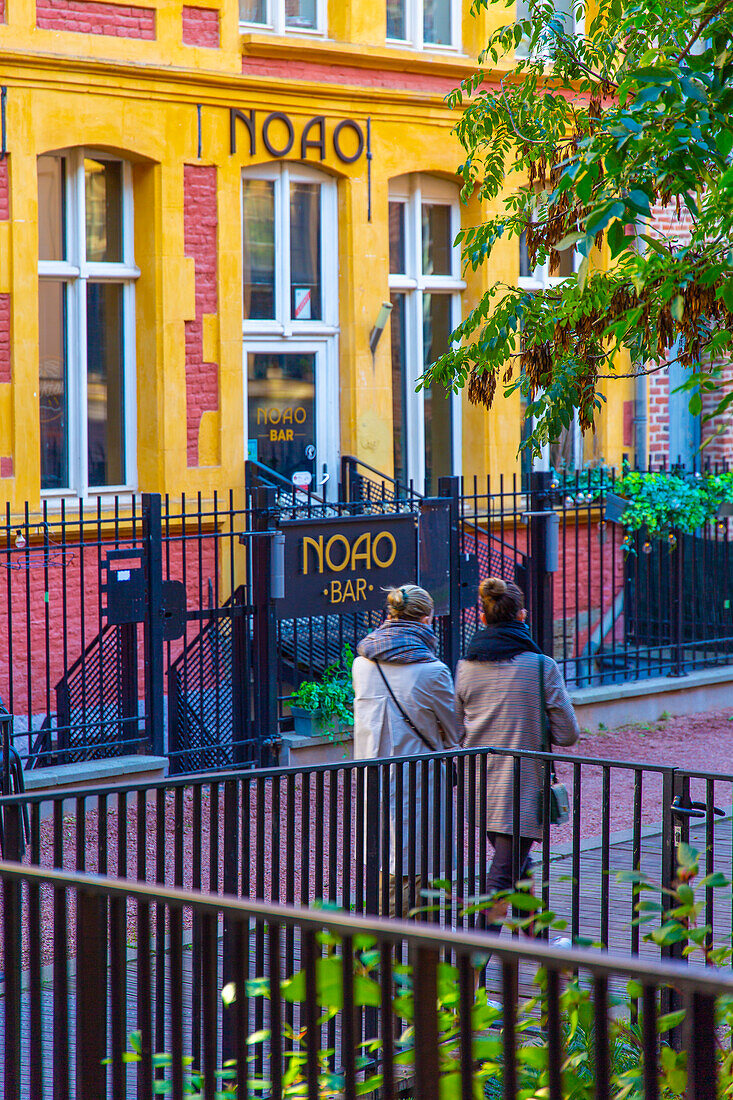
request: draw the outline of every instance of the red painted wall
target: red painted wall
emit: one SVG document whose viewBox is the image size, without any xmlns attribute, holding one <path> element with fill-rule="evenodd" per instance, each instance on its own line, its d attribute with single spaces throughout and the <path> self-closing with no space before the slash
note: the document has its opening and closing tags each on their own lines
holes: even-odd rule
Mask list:
<svg viewBox="0 0 733 1100">
<path fill-rule="evenodd" d="M 183 5 L 182 13 L 182 42 L 186 45 L 214 48 L 219 48 L 220 42 L 219 11 L 215 9 Z"/>
<path fill-rule="evenodd" d="M 11 379 L 11 356 L 10 333 L 10 293 L 2 293 L 0 297 L 0 383 L 9 383 Z"/>
<path fill-rule="evenodd" d="M 154 8 L 95 2 L 91 0 L 36 0 L 36 24 L 37 28 L 152 40 L 156 37 Z"/>
<path fill-rule="evenodd" d="M 382 69 L 363 69 L 357 66 L 319 64 L 315 62 L 278 59 L 262 59 L 244 56 L 242 62 L 243 75 L 259 75 L 291 82 L 300 80 L 304 81 L 327 82 L 345 85 L 391 89 L 401 89 L 443 96 L 456 87 L 454 78 Z"/>
<path fill-rule="evenodd" d="M 218 306 L 217 273 L 218 261 L 217 232 L 217 170 L 215 166 L 184 165 L 184 247 L 186 256 L 193 258 L 195 265 L 195 320 L 185 321 L 186 386 L 187 412 L 187 462 L 189 467 L 199 465 L 198 446 L 199 426 L 203 412 L 218 409 L 219 397 L 218 364 L 203 361 L 203 314 L 216 314 Z"/>
<path fill-rule="evenodd" d="M 9 204 L 9 183 L 8 158 L 6 157 L 0 161 L 0 221 L 8 220 L 10 215 Z M 1 5 L 3 0 L 0 0 Z"/>
</svg>

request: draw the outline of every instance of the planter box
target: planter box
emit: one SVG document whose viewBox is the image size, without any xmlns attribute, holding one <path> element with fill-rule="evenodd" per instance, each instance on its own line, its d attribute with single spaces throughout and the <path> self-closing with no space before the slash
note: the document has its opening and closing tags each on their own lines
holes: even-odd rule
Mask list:
<svg viewBox="0 0 733 1100">
<path fill-rule="evenodd" d="M 628 503 L 626 499 L 615 493 L 607 493 L 605 497 L 604 506 L 604 518 L 607 522 L 620 523 Z"/>
<path fill-rule="evenodd" d="M 345 737 L 353 731 L 353 724 L 342 724 L 337 717 L 330 721 L 319 712 L 312 712 L 296 706 L 291 706 L 291 713 L 294 723 L 294 733 L 296 737 L 312 737 L 333 736 Z"/>
</svg>

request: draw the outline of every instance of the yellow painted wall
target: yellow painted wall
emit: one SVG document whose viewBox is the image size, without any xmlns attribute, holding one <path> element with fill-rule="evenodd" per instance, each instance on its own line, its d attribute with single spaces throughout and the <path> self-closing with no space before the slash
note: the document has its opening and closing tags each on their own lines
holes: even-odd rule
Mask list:
<svg viewBox="0 0 733 1100">
<path fill-rule="evenodd" d="M 441 91 L 400 88 L 401 75 L 439 77 L 454 84 L 472 71 L 472 60 L 484 41 L 489 17 L 471 18 L 464 0 L 463 54 L 422 54 L 386 45 L 383 5 L 372 0 L 329 0 L 330 39 L 278 39 L 263 33 L 240 34 L 235 3 L 205 0 L 221 14 L 221 49 L 211 50 L 181 45 L 181 0 L 127 0 L 156 10 L 156 42 L 36 29 L 34 0 L 13 0 L 0 33 L 6 101 L 12 221 L 0 224 L 0 291 L 12 294 L 12 385 L 0 385 L 0 455 L 13 455 L 15 477 L 0 480 L 0 496 L 16 507 L 39 500 L 37 257 L 36 156 L 51 150 L 83 146 L 110 150 L 132 163 L 135 213 L 135 257 L 141 273 L 136 289 L 137 419 L 137 488 L 141 491 L 205 493 L 242 486 L 244 415 L 242 364 L 241 169 L 269 158 L 260 145 L 259 156 L 250 159 L 242 129 L 236 156 L 229 152 L 229 107 L 287 112 L 295 123 L 321 113 L 332 123 L 347 117 L 372 126 L 372 220 L 367 219 L 367 160 L 345 166 L 330 149 L 322 168 L 338 178 L 340 335 L 340 407 L 328 413 L 341 418 L 341 448 L 388 472 L 392 467 L 390 344 L 387 331 L 373 361 L 367 339 L 381 302 L 388 299 L 388 179 L 413 171 L 452 176 L 462 157 Z M 219 413 L 205 413 L 199 437 L 201 467 L 187 467 L 184 323 L 194 315 L 193 262 L 184 257 L 183 164 L 218 166 L 218 318 L 206 318 L 204 352 L 219 363 Z M 519 426 L 518 400 L 500 401 L 489 416 L 464 404 L 464 474 L 514 473 Z M 345 66 L 387 73 L 392 87 L 371 87 L 355 75 L 347 82 L 242 74 L 242 52 L 250 58 Z M 497 250 L 490 269 L 468 276 L 465 309 L 475 303 L 492 278 L 516 279 L 517 249 L 505 244 Z M 616 460 L 619 443 L 614 412 L 603 419 L 608 461 Z M 197 103 L 202 111 L 202 158 L 197 157 Z M 472 201 L 463 214 L 469 224 L 483 215 Z"/>
</svg>

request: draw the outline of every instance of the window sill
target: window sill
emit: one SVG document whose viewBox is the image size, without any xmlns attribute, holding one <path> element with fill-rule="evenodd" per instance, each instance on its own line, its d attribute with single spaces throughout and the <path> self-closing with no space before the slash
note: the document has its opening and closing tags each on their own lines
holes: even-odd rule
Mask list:
<svg viewBox="0 0 733 1100">
<path fill-rule="evenodd" d="M 381 46 L 339 42 L 330 39 L 299 35 L 300 59 L 315 63 L 344 65 L 372 70 L 376 69 L 400 72 L 426 72 L 460 81 L 476 71 L 476 62 L 457 47 L 444 49 L 417 49 L 408 44 L 389 43 Z M 292 60 L 293 37 L 258 32 L 252 33 L 249 28 L 239 37 L 243 56 Z"/>
</svg>

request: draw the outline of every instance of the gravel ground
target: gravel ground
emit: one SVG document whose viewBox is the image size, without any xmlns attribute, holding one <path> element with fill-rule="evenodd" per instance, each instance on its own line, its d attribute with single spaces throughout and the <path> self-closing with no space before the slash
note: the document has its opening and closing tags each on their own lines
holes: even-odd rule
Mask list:
<svg viewBox="0 0 733 1100">
<path fill-rule="evenodd" d="M 733 708 L 664 719 L 651 723 L 635 723 L 600 732 L 583 731 L 579 743 L 570 750 L 573 755 L 621 762 L 658 766 L 668 765 L 679 768 L 733 776 Z M 584 764 L 581 769 L 581 836 L 600 837 L 602 816 L 602 768 Z M 612 832 L 631 828 L 634 797 L 634 779 L 632 770 L 613 768 L 610 777 L 611 807 L 610 821 Z M 661 776 L 644 771 L 642 783 L 642 821 L 646 826 L 660 823 L 662 800 Z M 732 792 L 730 782 L 715 783 L 715 803 L 730 814 Z M 705 799 L 705 783 L 701 780 L 691 780 L 692 799 Z M 557 770 L 560 778 L 572 786 L 573 765 L 561 764 Z M 553 842 L 569 841 L 571 837 L 569 825 L 553 831 Z"/>
</svg>

